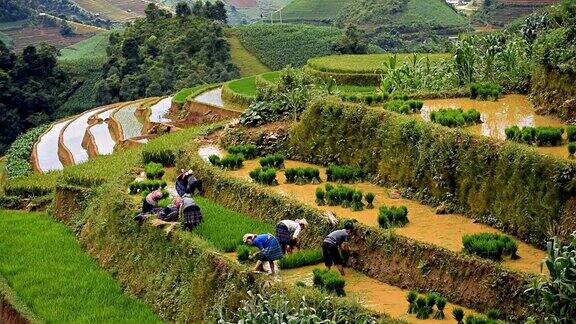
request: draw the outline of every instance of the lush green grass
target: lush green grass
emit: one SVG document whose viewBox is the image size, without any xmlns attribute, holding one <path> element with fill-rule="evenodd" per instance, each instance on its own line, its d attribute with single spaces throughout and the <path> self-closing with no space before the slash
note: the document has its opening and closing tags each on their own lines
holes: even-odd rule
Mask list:
<svg viewBox="0 0 576 324">
<path fill-rule="evenodd" d="M 265 65 L 255 56 L 247 50 L 241 43 L 237 36 L 232 33 L 228 38 L 230 46 L 232 61 L 240 70 L 241 77 L 251 76 L 264 73 L 271 70 Z"/>
<path fill-rule="evenodd" d="M 333 53 L 331 49 L 331 43 L 342 34 L 341 30 L 331 27 L 322 27 L 307 25 L 279 24 L 255 24 L 251 25 L 238 27 L 235 31 L 243 46 L 257 57 L 262 62 L 274 70 L 279 70 L 288 65 L 295 67 L 303 66 L 309 58 L 328 55 Z"/>
<path fill-rule="evenodd" d="M 340 92 L 345 93 L 372 93 L 376 92 L 377 88 L 378 87 L 372 86 L 368 86 L 348 85 L 339 85 L 336 87 Z"/>
<path fill-rule="evenodd" d="M 233 211 L 211 201 L 201 197 L 194 197 L 201 208 L 204 217 L 203 224 L 194 229 L 194 233 L 198 234 L 211 243 L 217 248 L 225 252 L 230 252 L 235 250 L 237 246 L 242 244 L 242 236 L 247 233 L 253 233 L 257 234 L 266 233 L 274 233 L 274 227 L 264 223 L 247 215 Z"/>
<path fill-rule="evenodd" d="M 346 7 L 347 4 L 354 2 L 351 0 L 292 0 L 282 11 L 282 18 L 288 21 L 323 21 L 327 22 L 332 21 L 337 18 L 341 10 Z M 274 18 L 279 20 L 279 14 L 275 14 Z"/>
<path fill-rule="evenodd" d="M 255 96 L 256 94 L 256 84 L 255 79 L 257 78 L 253 76 L 251 77 L 245 78 L 237 80 L 231 81 L 228 85 L 228 86 L 232 91 L 243 95 L 250 96 Z"/>
<path fill-rule="evenodd" d="M 58 60 L 70 60 L 75 61 L 88 59 L 97 59 L 104 60 L 106 57 L 106 48 L 109 42 L 109 36 L 112 32 L 109 31 L 105 32 L 99 33 L 94 36 L 75 44 L 65 48 L 61 50 L 61 55 Z"/>
<path fill-rule="evenodd" d="M 275 83 L 279 81 L 280 77 L 280 71 L 275 71 L 266 73 L 260 75 L 263 79 L 267 80 L 267 81 Z"/>
<path fill-rule="evenodd" d="M 402 14 L 400 22 L 401 22 L 409 26 L 416 26 L 420 25 L 432 27 L 444 27 L 448 28 L 453 27 L 460 27 L 466 25 L 468 22 L 467 18 L 458 14 L 445 3 L 445 0 L 429 0 L 425 1 L 419 0 L 412 0 L 408 2 L 407 10 Z"/>
<path fill-rule="evenodd" d="M 2 258 L 0 265 L 0 274 L 23 302 L 30 306 L 31 311 L 48 322 L 56 323 L 73 322 L 77 323 L 114 322 L 149 323 L 160 322 L 148 307 L 133 298 L 123 294 L 121 289 L 111 276 L 99 268 L 95 262 L 82 250 L 73 233 L 64 225 L 57 222 L 45 214 L 8 211 L 0 211 L 0 254 Z"/>
<path fill-rule="evenodd" d="M 337 55 L 313 58 L 308 61 L 308 66 L 317 70 L 326 72 L 345 73 L 363 73 L 367 74 L 380 73 L 386 70 L 385 65 L 394 54 L 369 54 L 365 55 Z M 441 60 L 450 58 L 450 54 L 441 54 L 435 53 L 433 54 L 418 54 L 416 59 L 424 59 L 429 58 L 431 62 L 436 62 Z M 413 54 L 396 54 L 398 62 L 397 65 L 401 65 L 405 61 L 410 62 L 413 58 Z"/>
</svg>

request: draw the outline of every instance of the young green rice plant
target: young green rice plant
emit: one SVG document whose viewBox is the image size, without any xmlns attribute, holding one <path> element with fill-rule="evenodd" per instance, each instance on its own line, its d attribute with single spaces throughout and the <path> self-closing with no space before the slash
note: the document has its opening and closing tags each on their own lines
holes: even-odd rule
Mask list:
<svg viewBox="0 0 576 324">
<path fill-rule="evenodd" d="M 145 180 L 141 181 L 135 181 L 130 183 L 129 186 L 130 192 L 131 194 L 135 194 L 139 192 L 148 192 L 159 189 L 164 189 L 167 185 L 166 181 L 162 180 Z"/>
<path fill-rule="evenodd" d="M 407 312 L 408 314 L 412 314 L 415 313 L 415 300 L 417 299 L 418 295 L 418 294 L 416 291 L 410 290 L 408 293 L 406 298 L 409 303 L 408 311 Z"/>
<path fill-rule="evenodd" d="M 433 313 L 433 309 L 436 304 L 437 299 L 440 297 L 439 294 L 433 292 L 426 294 L 426 307 L 429 315 Z"/>
<path fill-rule="evenodd" d="M 406 206 L 402 206 L 398 207 L 394 206 L 390 207 L 385 206 L 381 206 L 379 211 L 378 220 L 380 227 L 384 228 L 401 227 L 406 225 L 409 221 L 407 216 L 408 212 Z"/>
<path fill-rule="evenodd" d="M 257 151 L 257 146 L 253 144 L 240 144 L 242 145 L 238 145 L 228 146 L 227 150 L 229 154 L 241 154 L 247 159 L 252 159 L 256 157 Z"/>
<path fill-rule="evenodd" d="M 276 169 L 272 167 L 258 167 L 250 172 L 249 174 L 252 180 L 258 183 L 265 185 L 269 185 L 269 186 L 278 184 L 278 183 L 276 179 Z"/>
<path fill-rule="evenodd" d="M 355 190 L 351 188 L 346 186 L 338 186 L 338 187 L 334 189 L 339 194 L 340 204 L 343 208 L 347 208 L 351 207 L 354 191 Z"/>
<path fill-rule="evenodd" d="M 298 170 L 295 168 L 286 168 L 284 171 L 284 172 L 286 179 L 286 183 L 295 183 L 298 175 Z"/>
<path fill-rule="evenodd" d="M 531 145 L 535 144 L 539 146 L 549 145 L 554 146 L 560 145 L 562 142 L 562 136 L 564 132 L 564 128 L 560 127 L 536 127 L 536 128 L 527 126 L 520 129 L 518 126 L 512 126 L 505 129 L 506 139 Z"/>
<path fill-rule="evenodd" d="M 243 262 L 249 261 L 252 254 L 258 250 L 254 248 L 246 245 L 237 245 L 236 250 L 237 260 L 242 263 Z"/>
<path fill-rule="evenodd" d="M 284 164 L 284 156 L 278 153 L 274 153 L 276 154 L 270 154 L 260 159 L 260 165 L 263 167 L 270 167 L 278 169 L 282 168 Z"/>
<path fill-rule="evenodd" d="M 574 158 L 574 157 L 576 153 L 576 143 L 574 142 L 572 142 L 568 144 L 567 148 L 569 155 L 570 158 Z"/>
<path fill-rule="evenodd" d="M 335 189 L 333 189 L 326 192 L 327 202 L 328 206 L 335 206 L 340 205 L 340 193 Z"/>
<path fill-rule="evenodd" d="M 420 319 L 427 319 L 429 316 L 428 308 L 426 299 L 422 296 L 420 296 L 416 299 L 415 304 L 415 313 L 417 318 Z"/>
<path fill-rule="evenodd" d="M 279 260 L 279 264 L 280 268 L 285 269 L 289 269 L 301 267 L 310 265 L 314 265 L 322 262 L 323 258 L 322 249 L 308 249 L 306 250 L 301 250 L 290 254 L 286 254 L 283 258 Z"/>
<path fill-rule="evenodd" d="M 325 188 L 326 192 L 330 191 L 334 189 L 334 185 L 330 183 L 326 183 L 325 186 Z"/>
<path fill-rule="evenodd" d="M 485 315 L 486 315 L 488 319 L 492 320 L 496 320 L 500 319 L 501 315 L 501 312 L 497 309 L 490 309 L 486 311 Z"/>
<path fill-rule="evenodd" d="M 502 255 L 509 255 L 514 259 L 518 258 L 517 253 L 517 242 L 508 236 L 494 233 L 477 233 L 479 234 L 465 235 L 462 237 L 464 248 L 464 252 L 485 258 L 498 261 L 501 260 Z"/>
<path fill-rule="evenodd" d="M 147 179 L 161 179 L 165 173 L 165 171 L 163 165 L 159 163 L 151 162 L 146 165 L 144 169 L 146 174 Z"/>
<path fill-rule="evenodd" d="M 212 164 L 227 170 L 236 170 L 241 168 L 242 167 L 245 160 L 243 155 L 241 154 L 230 154 L 223 158 L 221 159 L 214 155 L 210 156 L 209 159 Z"/>
<path fill-rule="evenodd" d="M 465 112 L 460 108 L 443 108 L 437 111 L 432 111 L 430 114 L 430 121 L 449 127 L 459 127 L 481 123 L 481 116 L 479 112 L 474 109 L 471 109 Z"/>
<path fill-rule="evenodd" d="M 208 159 L 210 163 L 214 166 L 220 166 L 221 159 L 218 155 L 212 154 L 214 155 L 210 155 Z"/>
<path fill-rule="evenodd" d="M 334 293 L 338 296 L 346 296 L 344 289 L 345 285 L 345 281 L 339 273 L 334 271 L 331 271 L 327 269 L 322 270 L 318 269 L 313 269 L 313 278 L 314 286 L 318 288 L 322 289 L 330 293 Z"/>
<path fill-rule="evenodd" d="M 362 201 L 363 196 L 362 192 L 358 190 L 354 190 L 352 197 L 352 210 L 355 211 L 359 211 L 363 210 L 364 205 Z"/>
<path fill-rule="evenodd" d="M 463 324 L 464 314 L 463 308 L 455 307 L 452 311 L 453 318 L 457 321 L 458 324 Z"/>
<path fill-rule="evenodd" d="M 576 125 L 570 125 L 566 128 L 568 140 L 570 142 L 576 142 Z"/>
<path fill-rule="evenodd" d="M 375 194 L 371 192 L 369 192 L 365 194 L 365 199 L 367 203 L 367 208 L 369 209 L 373 209 L 374 207 L 373 202 L 375 198 Z"/>
<path fill-rule="evenodd" d="M 326 193 L 321 187 L 317 187 L 315 192 L 316 200 L 317 205 L 322 206 L 326 204 L 325 200 L 326 194 Z"/>
<path fill-rule="evenodd" d="M 441 296 L 438 296 L 436 299 L 437 312 L 435 313 L 434 318 L 434 319 L 438 319 L 441 320 L 445 319 L 445 315 L 444 310 L 447 303 L 447 299 Z"/>
<path fill-rule="evenodd" d="M 472 83 L 470 86 L 470 93 L 471 99 L 492 100 L 496 101 L 501 96 L 503 89 L 501 86 L 493 83 L 486 82 L 484 83 Z"/>
<path fill-rule="evenodd" d="M 327 177 L 327 181 L 348 183 L 351 182 L 359 181 L 363 180 L 364 176 L 364 171 L 360 168 L 346 165 L 338 166 L 340 165 L 330 164 L 326 171 Z"/>
<path fill-rule="evenodd" d="M 289 168 L 285 169 L 285 175 L 288 183 L 307 184 L 311 183 L 316 184 L 321 182 L 319 169 L 311 167 L 306 167 L 304 168 Z"/>
</svg>

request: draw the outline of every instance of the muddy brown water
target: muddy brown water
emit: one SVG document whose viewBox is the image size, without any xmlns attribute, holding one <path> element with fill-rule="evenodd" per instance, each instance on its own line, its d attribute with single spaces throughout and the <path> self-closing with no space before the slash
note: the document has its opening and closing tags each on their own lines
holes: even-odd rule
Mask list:
<svg viewBox="0 0 576 324">
<path fill-rule="evenodd" d="M 306 185 L 286 184 L 284 172 L 278 172 L 277 177 L 279 185 L 269 187 L 273 191 L 292 198 L 324 211 L 330 211 L 342 217 L 351 218 L 368 225 L 377 226 L 378 207 L 382 205 L 393 206 L 405 205 L 408 209 L 409 224 L 404 227 L 392 229 L 399 234 L 420 241 L 437 245 L 459 253 L 463 248 L 461 235 L 488 232 L 504 234 L 489 226 L 473 222 L 473 220 L 460 214 L 436 215 L 435 208 L 422 204 L 416 201 L 405 199 L 390 199 L 390 189 L 367 183 L 357 183 L 348 185 L 366 192 L 373 192 L 376 196 L 374 203 L 375 208 L 354 212 L 350 209 L 343 208 L 339 206 L 318 206 L 315 202 L 315 190 L 319 185 L 310 184 Z M 513 260 L 507 258 L 501 262 L 505 267 L 535 273 L 540 273 L 540 262 L 545 256 L 545 252 L 516 239 L 518 243 L 518 254 L 521 259 Z M 260 165 L 258 160 L 245 161 L 243 169 L 228 172 L 235 177 L 250 181 L 249 172 Z M 285 161 L 286 167 L 304 167 L 311 166 L 319 168 L 324 186 L 326 179 L 325 168 L 296 161 Z"/>
<path fill-rule="evenodd" d="M 442 108 L 454 108 L 459 107 L 466 111 L 473 108 L 481 113 L 482 124 L 465 128 L 471 132 L 471 133 L 505 140 L 505 129 L 513 125 L 537 127 L 544 126 L 563 127 L 567 126 L 561 120 L 550 116 L 537 115 L 533 106 L 525 95 L 507 95 L 497 101 L 480 101 L 467 98 L 425 100 L 423 108 L 420 115 L 424 120 L 429 120 L 430 112 Z M 568 156 L 566 144 L 565 145 L 553 147 L 536 147 L 537 150 L 544 153 L 565 158 Z"/>
</svg>

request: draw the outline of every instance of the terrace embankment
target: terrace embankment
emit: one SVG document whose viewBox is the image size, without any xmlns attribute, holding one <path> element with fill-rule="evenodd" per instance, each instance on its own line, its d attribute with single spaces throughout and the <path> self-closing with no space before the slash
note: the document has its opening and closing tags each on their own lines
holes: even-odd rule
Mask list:
<svg viewBox="0 0 576 324">
<path fill-rule="evenodd" d="M 312 207 L 316 207 L 323 211 L 332 212 L 339 216 L 356 220 L 370 226 L 378 227 L 378 207 L 382 205 L 389 206 L 407 206 L 410 223 L 403 227 L 392 229 L 395 233 L 409 238 L 443 247 L 455 252 L 459 252 L 463 250 L 462 235 L 486 232 L 501 233 L 497 230 L 486 225 L 474 222 L 462 215 L 457 214 L 447 215 L 436 215 L 434 208 L 422 204 L 418 202 L 406 199 L 391 199 L 390 189 L 364 182 L 348 185 L 365 192 L 373 192 L 376 196 L 374 202 L 375 208 L 356 211 L 338 206 L 318 206 L 315 202 L 315 190 L 319 185 L 308 184 L 306 185 L 288 184 L 283 173 L 279 171 L 277 178 L 279 185 L 270 187 L 270 189 L 284 196 L 293 198 Z M 502 264 L 507 268 L 536 273 L 540 273 L 540 262 L 545 256 L 545 252 L 519 241 L 519 248 L 518 253 L 521 258 L 517 260 L 506 259 Z M 246 181 L 250 181 L 249 172 L 259 166 L 258 160 L 244 162 L 244 167 L 238 170 L 229 172 L 233 176 Z M 305 167 L 314 167 L 320 169 L 322 181 L 326 182 L 326 171 L 323 167 L 295 161 L 285 161 L 286 168 Z"/>
<path fill-rule="evenodd" d="M 422 292 L 435 291 L 441 293 L 454 303 L 482 311 L 491 308 L 498 308 L 511 319 L 523 318 L 530 313 L 529 302 L 523 292 L 532 277 L 524 273 L 506 269 L 498 264 L 458 253 L 436 246 L 424 243 L 372 226 L 358 224 L 351 241 L 353 252 L 349 261 L 351 267 L 382 282 L 399 287 L 418 290 Z M 205 183 L 207 197 L 231 209 L 245 213 L 271 224 L 285 218 L 304 217 L 313 225 L 305 231 L 300 241 L 304 248 L 320 246 L 325 235 L 338 226 L 341 226 L 344 219 L 331 217 L 320 210 L 309 206 L 293 198 L 278 194 L 268 189 L 234 177 L 226 172 L 214 168 L 200 158 L 197 145 L 191 145 L 184 154 L 179 154 L 177 160 L 177 168 L 192 168 Z"/>
<path fill-rule="evenodd" d="M 11 304 L 0 295 L 0 322 L 6 324 L 26 324 L 31 323 L 20 314 L 13 308 Z"/>
</svg>

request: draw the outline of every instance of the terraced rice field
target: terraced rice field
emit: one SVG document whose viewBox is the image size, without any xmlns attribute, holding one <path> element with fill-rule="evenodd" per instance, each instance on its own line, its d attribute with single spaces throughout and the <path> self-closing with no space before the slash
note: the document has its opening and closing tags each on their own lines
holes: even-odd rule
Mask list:
<svg viewBox="0 0 576 324">
<path fill-rule="evenodd" d="M 144 10 L 148 2 L 143 0 L 74 0 L 79 6 L 88 11 L 99 14 L 103 17 L 115 21 L 120 21 L 131 20 L 144 15 Z"/>
<path fill-rule="evenodd" d="M 104 122 L 91 126 L 88 130 L 91 134 L 97 149 L 99 155 L 105 155 L 113 153 L 114 147 L 116 143 L 113 138 L 106 121 L 111 115 L 114 111 L 113 107 L 99 114 L 98 114 L 97 118 L 101 119 Z"/>
<path fill-rule="evenodd" d="M 222 88 L 218 88 L 205 92 L 194 98 L 194 101 L 204 104 L 220 108 L 224 108 L 224 103 L 222 99 Z"/>
<path fill-rule="evenodd" d="M 143 128 L 143 124 L 136 118 L 135 113 L 140 106 L 142 102 L 140 101 L 136 101 L 122 106 L 115 111 L 112 116 L 121 126 L 122 134 L 121 138 L 125 140 L 131 138 L 141 136 Z"/>
<path fill-rule="evenodd" d="M 55 124 L 43 135 L 40 138 L 34 149 L 36 154 L 37 164 L 40 172 L 48 172 L 63 169 L 63 166 L 58 155 L 58 145 L 60 133 L 68 123 L 70 121 L 66 120 Z"/>
<path fill-rule="evenodd" d="M 22 27 L 24 28 L 6 30 L 2 31 L 5 34 L 10 37 L 13 43 L 13 50 L 18 51 L 30 45 L 36 45 L 43 42 L 53 45 L 58 48 L 63 48 L 77 43 L 94 35 L 94 33 L 79 34 L 68 37 L 63 37 L 60 33 L 60 27 Z"/>
<path fill-rule="evenodd" d="M 74 119 L 65 127 L 61 133 L 62 139 L 62 143 L 70 153 L 72 156 L 74 164 L 79 164 L 87 161 L 89 157 L 87 150 L 83 147 L 82 143 L 87 130 L 89 126 L 88 121 L 91 117 L 100 113 L 109 108 L 109 106 L 86 112 L 80 115 Z"/>
<path fill-rule="evenodd" d="M 151 112 L 149 117 L 149 121 L 152 122 L 157 123 L 168 122 L 172 121 L 168 118 L 165 118 L 169 111 L 172 103 L 172 97 L 168 97 L 161 100 L 156 104 L 151 106 L 150 108 Z"/>
</svg>

